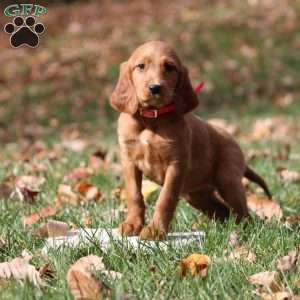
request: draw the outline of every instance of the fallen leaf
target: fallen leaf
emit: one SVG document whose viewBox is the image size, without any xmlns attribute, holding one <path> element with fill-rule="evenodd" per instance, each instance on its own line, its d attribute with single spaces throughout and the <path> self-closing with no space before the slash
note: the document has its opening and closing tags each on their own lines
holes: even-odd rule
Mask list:
<svg viewBox="0 0 300 300">
<path fill-rule="evenodd" d="M 253 128 L 251 134 L 251 139 L 255 140 L 270 136 L 272 131 L 274 127 L 274 119 L 270 118 L 267 118 L 263 119 L 259 119 L 254 123 Z"/>
<path fill-rule="evenodd" d="M 82 218 L 82 221 L 85 226 L 91 226 L 92 224 L 92 218 L 89 212 L 88 212 L 84 213 L 84 214 Z"/>
<path fill-rule="evenodd" d="M 80 153 L 81 152 L 85 149 L 87 145 L 86 141 L 79 139 L 74 139 L 70 140 L 65 140 L 62 142 L 62 146 L 65 148 L 74 152 Z"/>
<path fill-rule="evenodd" d="M 106 269 L 102 261 L 102 257 L 94 255 L 88 255 L 90 256 L 83 257 L 76 261 L 69 269 L 67 275 L 67 281 L 71 292 L 75 299 L 99 299 L 101 291 L 103 284 L 99 281 L 93 277 L 92 272 L 95 271 L 102 271 Z"/>
<path fill-rule="evenodd" d="M 229 236 L 228 243 L 231 247 L 232 247 L 236 246 L 239 242 L 239 237 L 237 233 L 235 232 L 231 232 Z"/>
<path fill-rule="evenodd" d="M 300 253 L 298 253 L 297 249 L 295 250 L 289 251 L 288 255 L 282 257 L 277 260 L 277 269 L 281 271 L 286 271 L 291 269 L 296 265 L 298 260 L 299 260 L 300 254 Z"/>
<path fill-rule="evenodd" d="M 249 209 L 249 210 L 256 214 L 259 218 L 268 220 L 269 221 L 274 218 L 275 219 L 280 220 L 282 217 L 282 211 L 278 203 L 275 202 L 265 197 L 259 197 L 255 194 L 252 194 L 247 197 L 247 205 Z"/>
<path fill-rule="evenodd" d="M 33 176 L 17 176 L 15 179 L 15 185 L 17 193 L 22 201 L 27 201 L 25 202 L 33 203 L 35 197 L 39 194 L 40 190 L 40 186 L 44 183 L 45 179 Z"/>
<path fill-rule="evenodd" d="M 248 281 L 252 284 L 262 285 L 263 286 L 271 289 L 272 292 L 275 292 L 280 291 L 280 286 L 278 282 L 278 272 L 274 271 L 264 271 L 266 272 L 262 272 L 255 274 L 251 275 L 248 279 Z"/>
<path fill-rule="evenodd" d="M 145 202 L 149 198 L 151 194 L 157 191 L 160 187 L 160 186 L 153 182 L 149 180 L 143 180 L 142 183 L 142 194 L 144 198 Z M 123 187 L 118 187 L 114 190 L 112 191 L 112 195 L 118 198 L 122 201 L 125 202 L 127 201 L 127 197 L 125 188 Z"/>
<path fill-rule="evenodd" d="M 93 174 L 92 170 L 89 168 L 82 167 L 78 167 L 73 169 L 66 174 L 65 175 L 63 179 L 64 183 L 65 182 L 69 180 L 81 180 L 85 179 L 89 177 Z"/>
<path fill-rule="evenodd" d="M 295 285 L 300 288 L 300 279 L 299 279 L 295 281 Z"/>
<path fill-rule="evenodd" d="M 31 260 L 32 256 L 27 254 L 26 252 L 22 252 L 22 257 L 18 257 L 11 260 L 12 261 L 0 263 L 0 278 L 4 278 L 9 279 L 11 278 L 19 280 L 23 280 L 27 279 L 36 285 L 40 285 L 42 281 L 41 280 L 40 274 L 33 265 L 29 264 L 30 259 Z"/>
<path fill-rule="evenodd" d="M 94 278 L 92 276 L 90 273 L 82 272 L 78 270 L 69 270 L 67 276 L 67 280 L 69 287 L 70 290 L 75 300 L 76 299 L 95 299 L 95 300 L 100 298 L 100 294 L 101 286 L 100 282 Z"/>
<path fill-rule="evenodd" d="M 22 220 L 24 225 L 31 225 L 35 223 L 41 219 L 42 218 L 52 217 L 53 216 L 57 214 L 57 209 L 51 206 L 45 206 L 47 207 L 43 207 L 36 212 L 28 215 L 23 216 Z"/>
<path fill-rule="evenodd" d="M 279 174 L 281 179 L 286 182 L 300 182 L 300 173 L 296 171 L 284 169 L 279 172 Z"/>
<path fill-rule="evenodd" d="M 295 99 L 294 95 L 290 93 L 284 95 L 280 95 L 276 97 L 274 102 L 276 103 L 274 104 L 280 107 L 286 107 L 293 103 L 293 102 Z"/>
<path fill-rule="evenodd" d="M 89 163 L 90 167 L 95 171 L 99 171 L 104 165 L 105 162 L 104 161 L 107 153 L 101 149 L 97 151 L 91 154 L 93 155 L 90 156 Z"/>
<path fill-rule="evenodd" d="M 278 117 L 279 118 L 269 118 L 257 119 L 254 124 L 252 130 L 246 137 L 247 140 L 259 140 L 265 138 L 283 141 L 286 141 L 288 137 L 289 137 L 292 130 L 292 120 L 290 119 Z"/>
<path fill-rule="evenodd" d="M 1 183 L 0 186 L 0 197 L 6 199 L 10 197 L 13 192 L 15 188 L 15 177 L 13 176 L 9 176 L 5 178 L 4 178 Z"/>
<path fill-rule="evenodd" d="M 45 264 L 45 265 L 39 268 L 38 270 L 41 278 L 49 278 L 53 279 L 54 277 L 53 273 L 54 274 L 53 270 L 49 267 L 49 264 Z"/>
<path fill-rule="evenodd" d="M 50 219 L 47 223 L 43 224 L 36 229 L 32 231 L 32 235 L 35 236 L 46 238 L 47 237 L 51 237 L 64 236 L 69 230 L 69 226 L 67 223 L 59 221 L 51 220 Z"/>
<path fill-rule="evenodd" d="M 6 245 L 6 243 L 4 239 L 0 237 L 0 248 Z"/>
<path fill-rule="evenodd" d="M 87 182 L 80 182 L 75 186 L 74 190 L 80 193 L 83 197 L 82 201 L 87 201 L 94 200 L 96 201 L 100 199 L 101 195 L 101 194 L 97 187 Z"/>
<path fill-rule="evenodd" d="M 58 188 L 58 198 L 56 202 L 59 202 L 59 204 L 62 202 L 68 203 L 73 205 L 77 205 L 79 201 L 79 197 L 73 191 L 71 186 L 64 184 L 60 184 Z"/>
<path fill-rule="evenodd" d="M 244 259 L 252 263 L 256 261 L 256 255 L 253 251 L 249 250 L 246 246 L 242 245 L 235 248 L 226 258 L 225 256 L 225 260 L 231 261 L 234 260 Z"/>
<path fill-rule="evenodd" d="M 106 269 L 104 264 L 103 262 L 103 258 L 95 255 L 90 255 L 88 256 L 82 257 L 79 259 L 71 266 L 72 270 L 77 269 L 81 271 L 87 272 L 91 272 L 93 270 L 98 271 L 102 271 Z"/>
<path fill-rule="evenodd" d="M 247 161 L 256 159 L 257 158 L 263 158 L 272 156 L 272 153 L 270 149 L 262 149 L 264 150 L 258 149 L 250 149 L 246 151 L 246 157 Z"/>
<path fill-rule="evenodd" d="M 293 215 L 286 217 L 285 222 L 286 225 L 294 225 L 299 223 L 300 221 L 300 215 Z"/>
<path fill-rule="evenodd" d="M 293 296 L 288 292 L 286 291 L 271 292 L 267 290 L 264 288 L 260 288 L 255 291 L 255 295 L 256 294 L 264 300 L 294 300 Z"/>
<path fill-rule="evenodd" d="M 206 277 L 208 273 L 208 269 L 210 262 L 211 264 L 211 259 L 207 256 L 206 255 L 198 254 L 195 253 L 184 259 L 180 260 L 180 271 L 179 269 L 180 277 L 183 278 L 188 272 L 194 277 L 198 276 L 201 277 Z"/>
<path fill-rule="evenodd" d="M 145 200 L 147 200 L 152 193 L 158 190 L 160 186 L 157 184 L 149 180 L 143 180 L 142 183 L 142 194 Z"/>
</svg>

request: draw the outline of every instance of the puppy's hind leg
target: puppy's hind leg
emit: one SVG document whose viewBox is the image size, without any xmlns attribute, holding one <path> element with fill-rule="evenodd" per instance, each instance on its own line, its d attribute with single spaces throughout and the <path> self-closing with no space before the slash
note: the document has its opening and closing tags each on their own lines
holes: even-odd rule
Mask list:
<svg viewBox="0 0 300 300">
<path fill-rule="evenodd" d="M 241 181 L 242 177 L 237 175 L 235 177 L 235 171 L 231 172 L 228 169 L 224 172 L 220 171 L 217 176 L 217 188 L 219 193 L 223 199 L 229 206 L 236 215 L 237 217 L 237 224 L 244 218 L 249 216 L 244 186 L 243 186 Z"/>
<path fill-rule="evenodd" d="M 224 204 L 219 201 L 215 194 L 213 190 L 208 190 L 210 191 L 198 191 L 190 193 L 186 196 L 186 199 L 189 204 L 195 208 L 201 211 L 208 216 L 208 217 L 217 219 L 221 221 L 223 221 L 228 218 L 230 214 L 230 210 Z"/>
</svg>

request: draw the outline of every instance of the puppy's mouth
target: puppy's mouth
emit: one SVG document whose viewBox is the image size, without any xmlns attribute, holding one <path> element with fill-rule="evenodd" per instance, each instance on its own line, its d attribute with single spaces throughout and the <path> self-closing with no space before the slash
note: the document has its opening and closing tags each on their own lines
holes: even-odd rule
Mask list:
<svg viewBox="0 0 300 300">
<path fill-rule="evenodd" d="M 156 95 L 148 95 L 143 99 L 140 100 L 141 106 L 147 108 L 159 108 L 164 106 L 172 102 L 172 98 L 162 94 L 158 94 Z"/>
</svg>

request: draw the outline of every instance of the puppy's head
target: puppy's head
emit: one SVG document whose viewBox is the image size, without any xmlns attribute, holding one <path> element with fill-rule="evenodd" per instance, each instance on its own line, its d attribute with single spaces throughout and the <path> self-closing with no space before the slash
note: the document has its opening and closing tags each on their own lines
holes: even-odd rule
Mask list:
<svg viewBox="0 0 300 300">
<path fill-rule="evenodd" d="M 121 64 L 119 80 L 113 93 L 110 100 L 112 106 L 119 111 L 133 114 L 137 111 L 138 107 L 151 108 L 160 108 L 170 103 L 175 102 L 177 112 L 183 114 L 195 108 L 198 104 L 198 99 L 191 85 L 187 70 L 181 63 L 178 57 L 171 47 L 165 43 L 160 41 L 152 41 L 142 45 L 135 50 L 127 62 Z"/>
</svg>

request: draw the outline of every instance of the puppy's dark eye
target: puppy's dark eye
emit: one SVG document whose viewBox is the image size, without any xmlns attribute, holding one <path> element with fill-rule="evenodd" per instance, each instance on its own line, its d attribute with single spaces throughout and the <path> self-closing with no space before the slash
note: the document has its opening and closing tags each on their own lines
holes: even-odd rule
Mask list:
<svg viewBox="0 0 300 300">
<path fill-rule="evenodd" d="M 176 69 L 174 65 L 169 63 L 165 63 L 164 66 L 164 67 L 167 72 L 171 72 L 175 70 Z"/>
<path fill-rule="evenodd" d="M 140 71 L 144 70 L 145 68 L 145 64 L 141 63 L 142 64 L 138 64 L 137 67 Z"/>
</svg>

